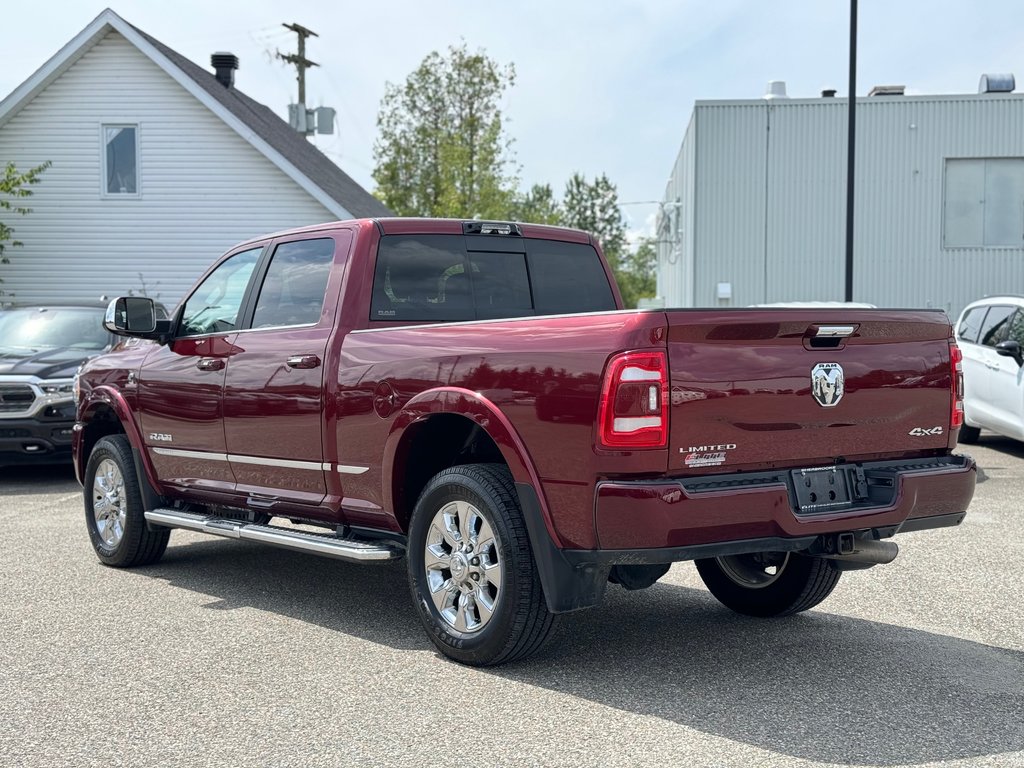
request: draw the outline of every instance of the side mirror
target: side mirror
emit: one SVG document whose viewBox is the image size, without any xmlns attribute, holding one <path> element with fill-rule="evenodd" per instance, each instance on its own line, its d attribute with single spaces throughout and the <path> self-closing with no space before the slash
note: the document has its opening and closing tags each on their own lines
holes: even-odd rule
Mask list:
<svg viewBox="0 0 1024 768">
<path fill-rule="evenodd" d="M 998 343 L 995 348 L 998 355 L 1014 358 L 1013 359 L 1017 362 L 1018 366 L 1024 366 L 1024 353 L 1019 342 L 1011 340 L 1007 340 Z"/>
<path fill-rule="evenodd" d="M 144 336 L 156 332 L 156 314 L 153 300 L 145 297 L 129 297 L 115 298 L 108 306 L 104 320 L 104 327 L 113 334 L 125 336 Z"/>
</svg>

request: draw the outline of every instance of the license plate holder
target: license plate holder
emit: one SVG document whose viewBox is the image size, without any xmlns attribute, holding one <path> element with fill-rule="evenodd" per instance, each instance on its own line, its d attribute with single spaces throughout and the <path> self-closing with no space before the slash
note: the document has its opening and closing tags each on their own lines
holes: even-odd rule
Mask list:
<svg viewBox="0 0 1024 768">
<path fill-rule="evenodd" d="M 824 467 L 822 468 L 800 469 L 791 471 L 796 500 L 797 512 L 801 514 L 818 514 L 849 509 L 852 505 L 849 474 L 846 467 Z"/>
</svg>

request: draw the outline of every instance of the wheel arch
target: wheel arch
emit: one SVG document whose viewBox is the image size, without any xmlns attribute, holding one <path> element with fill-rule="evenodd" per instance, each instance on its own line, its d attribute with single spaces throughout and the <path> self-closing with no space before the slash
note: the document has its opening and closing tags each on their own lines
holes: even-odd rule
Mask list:
<svg viewBox="0 0 1024 768">
<path fill-rule="evenodd" d="M 501 463 L 507 467 L 517 485 L 525 484 L 531 487 L 536 495 L 547 530 L 553 541 L 558 542 L 536 469 L 520 436 L 508 419 L 493 402 L 473 391 L 452 387 L 428 390 L 410 400 L 396 419 L 385 445 L 383 475 L 385 501 L 404 531 L 408 531 L 408 524 L 417 498 L 431 477 L 448 467 L 473 463 Z"/>
<path fill-rule="evenodd" d="M 80 408 L 76 427 L 74 452 L 76 473 L 80 482 L 84 482 L 85 468 L 95 444 L 106 435 L 122 434 L 127 438 L 132 450 L 145 508 L 150 509 L 159 506 L 159 482 L 145 449 L 143 438 L 131 415 L 130 408 L 120 392 L 111 388 L 104 387 L 93 390 L 88 400 Z"/>
</svg>

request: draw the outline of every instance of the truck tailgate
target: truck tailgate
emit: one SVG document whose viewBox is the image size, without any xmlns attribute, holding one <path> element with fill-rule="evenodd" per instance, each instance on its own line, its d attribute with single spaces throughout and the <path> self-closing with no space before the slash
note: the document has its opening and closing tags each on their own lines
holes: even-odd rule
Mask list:
<svg viewBox="0 0 1024 768">
<path fill-rule="evenodd" d="M 752 309 L 744 310 L 671 310 L 667 312 L 670 379 L 670 473 L 703 474 L 781 467 L 818 466 L 844 460 L 891 457 L 947 450 L 951 410 L 950 325 L 944 313 L 930 310 Z"/>
</svg>

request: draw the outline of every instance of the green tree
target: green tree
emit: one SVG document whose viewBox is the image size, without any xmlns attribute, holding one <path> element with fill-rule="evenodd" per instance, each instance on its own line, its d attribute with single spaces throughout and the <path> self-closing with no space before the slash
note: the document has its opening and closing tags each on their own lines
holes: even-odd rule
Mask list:
<svg viewBox="0 0 1024 768">
<path fill-rule="evenodd" d="M 657 289 L 656 279 L 657 267 L 657 254 L 654 238 L 642 238 L 635 249 L 627 255 L 615 272 L 616 277 L 625 305 L 631 308 L 637 306 L 638 299 L 656 296 Z"/>
<path fill-rule="evenodd" d="M 576 173 L 568 180 L 562 204 L 563 212 L 562 224 L 590 232 L 598 239 L 609 262 L 617 274 L 626 253 L 626 223 L 619 206 L 617 190 L 604 173 L 589 183 L 582 174 Z"/>
<path fill-rule="evenodd" d="M 561 203 L 555 197 L 550 184 L 535 184 L 527 194 L 518 196 L 513 200 L 509 214 L 506 218 L 511 220 L 532 223 L 556 225 L 562 225 L 564 218 L 564 214 Z"/>
<path fill-rule="evenodd" d="M 636 249 L 631 251 L 626 236 L 626 222 L 620 207 L 616 187 L 604 173 L 589 183 L 583 175 L 576 173 L 568 181 L 564 198 L 561 204 L 561 224 L 590 232 L 598 239 L 612 269 L 626 307 L 635 307 L 640 298 L 654 296 L 656 292 L 657 255 L 653 240 L 645 238 L 638 243 Z"/>
<path fill-rule="evenodd" d="M 388 82 L 377 120 L 379 135 L 374 147 L 376 194 L 399 215 L 418 216 L 503 218 L 508 215 L 517 183 L 509 169 L 512 164 L 511 140 L 506 137 L 500 103 L 505 90 L 515 85 L 514 65 L 500 66 L 481 50 L 471 54 L 465 45 L 449 47 L 446 57 L 435 51 L 429 54 L 401 87 Z"/>
<path fill-rule="evenodd" d="M 0 179 L 0 247 L 0 264 L 9 264 L 7 250 L 24 245 L 21 241 L 14 239 L 14 228 L 9 223 L 14 215 L 23 216 L 32 211 L 20 202 L 34 194 L 31 186 L 37 184 L 40 176 L 52 163 L 48 161 L 25 172 L 19 172 L 13 162 L 8 162 Z"/>
</svg>

